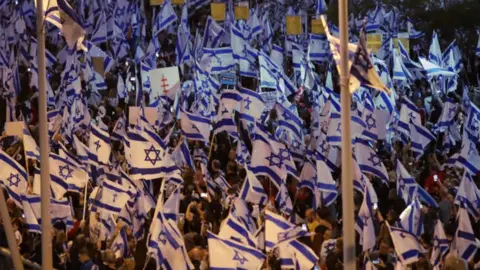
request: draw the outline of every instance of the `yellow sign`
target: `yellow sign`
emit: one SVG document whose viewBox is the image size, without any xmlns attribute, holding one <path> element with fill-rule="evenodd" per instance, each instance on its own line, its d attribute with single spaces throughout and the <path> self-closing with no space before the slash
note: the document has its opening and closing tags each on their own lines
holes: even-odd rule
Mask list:
<svg viewBox="0 0 480 270">
<path fill-rule="evenodd" d="M 286 19 L 286 30 L 288 35 L 299 35 L 302 33 L 302 29 L 301 18 L 300 16 L 287 16 Z"/>
<path fill-rule="evenodd" d="M 236 6 L 234 10 L 235 18 L 237 20 L 248 20 L 249 18 L 249 10 L 248 6 Z"/>
<path fill-rule="evenodd" d="M 162 0 L 150 0 L 150 5 L 153 6 L 162 5 L 164 1 Z"/>
<path fill-rule="evenodd" d="M 182 5 L 186 2 L 183 0 L 172 0 L 172 4 L 175 5 Z"/>
<path fill-rule="evenodd" d="M 226 7 L 225 3 L 211 3 L 211 15 L 214 20 L 220 21 L 224 21 L 226 16 Z"/>
<path fill-rule="evenodd" d="M 312 19 L 311 22 L 311 32 L 314 34 L 325 34 L 325 30 L 322 21 L 319 19 Z"/>
<path fill-rule="evenodd" d="M 367 37 L 367 47 L 372 53 L 376 53 L 380 50 L 382 43 L 382 34 L 368 34 Z"/>
</svg>

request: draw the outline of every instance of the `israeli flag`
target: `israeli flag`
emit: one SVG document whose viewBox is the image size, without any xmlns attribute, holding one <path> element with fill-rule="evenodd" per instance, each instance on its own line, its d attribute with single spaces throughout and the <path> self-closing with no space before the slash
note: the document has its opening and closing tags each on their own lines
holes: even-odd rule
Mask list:
<svg viewBox="0 0 480 270">
<path fill-rule="evenodd" d="M 208 143 L 209 141 L 211 126 L 210 119 L 206 118 L 186 112 L 182 108 L 180 115 L 181 120 L 182 134 L 186 136 L 188 139 L 195 140 L 199 140 Z"/>
<path fill-rule="evenodd" d="M 423 219 L 421 210 L 422 206 L 419 200 L 415 199 L 400 215 L 398 223 L 399 227 L 419 237 L 423 234 Z"/>
<path fill-rule="evenodd" d="M 207 67 L 208 70 L 213 74 L 220 74 L 232 69 L 235 65 L 236 61 L 234 59 L 233 55 L 233 51 L 231 47 L 224 47 L 222 48 L 204 48 L 201 62 L 203 66 Z"/>
<path fill-rule="evenodd" d="M 172 158 L 178 166 L 182 168 L 183 167 L 187 166 L 193 169 L 195 168 L 193 159 L 192 158 L 186 139 L 185 138 L 182 142 L 177 145 L 172 154 Z"/>
<path fill-rule="evenodd" d="M 410 138 L 412 149 L 413 155 L 417 161 L 418 160 L 419 160 L 422 155 L 423 157 L 424 150 L 425 148 L 430 142 L 435 140 L 435 136 L 425 127 L 416 125 L 411 122 L 410 125 Z"/>
<path fill-rule="evenodd" d="M 62 181 L 68 184 L 68 191 L 75 192 L 80 192 L 86 185 L 88 181 L 88 177 L 87 172 L 82 169 L 78 167 L 72 162 L 58 155 L 51 153 L 50 156 L 50 174 L 53 182 L 60 182 Z"/>
<path fill-rule="evenodd" d="M 237 242 L 247 245 L 253 248 L 257 248 L 257 241 L 254 236 L 250 233 L 243 223 L 238 220 L 231 214 L 222 222 L 218 236 L 223 239 L 230 239 Z"/>
<path fill-rule="evenodd" d="M 112 246 L 112 251 L 114 252 L 116 260 L 117 259 L 121 258 L 125 258 L 128 254 L 128 244 L 126 230 L 124 226 L 117 235 L 113 241 Z"/>
<path fill-rule="evenodd" d="M 412 20 L 409 18 L 407 18 L 407 25 L 409 34 L 409 38 L 412 39 L 418 39 L 424 36 L 426 34 L 420 31 L 415 30 Z"/>
<path fill-rule="evenodd" d="M 292 202 L 285 184 L 283 183 L 282 183 L 279 189 L 275 198 L 275 200 L 281 212 L 288 216 L 292 215 L 293 207 Z"/>
<path fill-rule="evenodd" d="M 430 62 L 438 66 L 442 66 L 442 56 L 438 38 L 436 31 L 433 31 L 431 44 L 430 46 L 428 58 L 429 62 Z"/>
<path fill-rule="evenodd" d="M 60 29 L 67 43 L 70 48 L 74 48 L 77 46 L 83 50 L 88 51 L 82 43 L 84 39 L 85 33 L 84 25 L 81 19 L 71 7 L 66 0 L 50 0 L 44 3 L 45 19 Z"/>
<path fill-rule="evenodd" d="M 104 164 L 108 164 L 109 162 L 111 150 L 110 140 L 110 136 L 108 132 L 95 125 L 91 125 L 91 128 L 89 142 L 89 148 L 90 152 L 96 156 L 98 162 Z"/>
<path fill-rule="evenodd" d="M 420 243 L 417 239 L 416 236 L 400 228 L 388 226 L 393 243 L 395 247 L 395 251 L 402 265 L 406 266 L 407 265 L 416 262 L 426 252 Z"/>
<path fill-rule="evenodd" d="M 326 62 L 329 55 L 329 47 L 327 38 L 325 35 L 315 34 L 309 34 L 309 41 L 307 54 L 307 58 L 309 61 L 318 62 Z"/>
<path fill-rule="evenodd" d="M 129 200 L 133 197 L 133 194 L 124 186 L 120 184 L 106 180 L 102 182 L 101 187 L 100 193 L 97 197 L 93 203 L 94 208 L 114 215 L 118 215 L 125 206 Z"/>
<path fill-rule="evenodd" d="M 397 129 L 401 132 L 408 136 L 410 135 L 410 125 L 411 121 L 415 126 L 422 126 L 419 110 L 416 106 L 411 100 L 406 97 L 403 97 L 400 112 L 400 117 L 398 123 Z"/>
<path fill-rule="evenodd" d="M 207 19 L 204 33 L 203 38 L 203 44 L 202 44 L 204 48 L 216 48 L 221 45 L 221 42 L 223 37 L 225 33 L 225 31 L 213 18 L 209 16 Z"/>
<path fill-rule="evenodd" d="M 362 204 L 358 213 L 355 226 L 355 230 L 359 233 L 360 237 L 360 242 L 362 246 L 362 251 L 367 251 L 372 249 L 375 245 L 376 239 L 375 234 L 375 230 L 373 222 L 374 215 L 373 206 L 374 205 L 371 194 L 368 187 L 365 187 L 364 192 L 364 196 Z"/>
<path fill-rule="evenodd" d="M 400 161 L 396 159 L 396 171 L 397 181 L 396 183 L 397 195 L 403 199 L 407 205 L 411 204 L 417 197 L 424 202 L 430 206 L 438 209 L 438 205 L 433 197 L 421 187 L 411 175 Z"/>
<path fill-rule="evenodd" d="M 446 77 L 451 77 L 456 75 L 455 73 L 448 70 L 444 68 L 421 57 L 419 57 L 420 62 L 426 72 L 429 79 L 430 80 L 435 77 L 438 76 L 442 75 Z"/>
<path fill-rule="evenodd" d="M 178 218 L 180 203 L 180 195 L 182 188 L 183 190 L 183 185 L 178 185 L 165 202 L 163 206 L 163 213 L 166 219 L 170 219 L 174 221 L 176 223 L 178 222 Z"/>
<path fill-rule="evenodd" d="M 404 64 L 397 50 L 395 48 L 393 51 L 393 58 L 394 62 L 393 69 L 393 80 L 399 81 L 406 82 L 410 81 L 413 77 L 412 76 Z"/>
<path fill-rule="evenodd" d="M 127 160 L 131 166 L 130 176 L 134 179 L 145 179 L 149 180 L 167 176 L 179 169 L 178 168 L 173 161 L 170 155 L 166 150 L 165 144 L 161 138 L 154 132 L 145 129 L 143 133 L 127 132 L 129 146 L 126 155 Z"/>
<path fill-rule="evenodd" d="M 265 205 L 268 198 L 261 183 L 259 181 L 253 172 L 247 167 L 246 169 L 247 175 L 239 194 L 239 198 L 247 202 L 260 205 Z"/>
<path fill-rule="evenodd" d="M 247 203 L 239 198 L 235 199 L 232 206 L 231 207 L 231 213 L 237 220 L 241 221 L 248 230 L 251 234 L 252 233 L 256 232 L 257 228 L 255 220 L 252 215 L 252 214 L 247 205 Z"/>
<path fill-rule="evenodd" d="M 215 254 L 215 256 L 209 256 L 209 266 L 214 269 L 261 269 L 266 256 L 261 251 L 244 244 L 234 241 L 220 238 L 220 237 L 208 232 L 208 240 L 209 254 Z"/>
<path fill-rule="evenodd" d="M 26 126 L 24 126 L 23 129 L 23 142 L 25 150 L 26 158 L 33 159 L 39 161 L 40 157 L 40 150 L 38 146 L 33 138 L 30 133 Z"/>
<path fill-rule="evenodd" d="M 19 207 L 22 207 L 22 203 L 21 196 L 27 190 L 28 184 L 28 176 L 23 166 L 19 164 L 16 160 L 12 158 L 6 153 L 0 150 L 0 180 L 7 189 L 9 195 L 15 202 Z"/>
<path fill-rule="evenodd" d="M 480 191 L 477 187 L 472 178 L 471 174 L 467 171 L 465 171 L 461 182 L 456 195 L 455 200 L 455 204 L 459 205 L 465 208 L 476 220 L 480 219 L 480 213 L 478 209 L 480 205 Z"/>
<path fill-rule="evenodd" d="M 314 192 L 315 196 L 315 205 L 314 210 L 315 209 L 321 206 L 323 207 L 327 207 L 334 203 L 338 196 L 337 186 L 335 181 L 334 181 L 327 163 L 321 160 L 316 160 L 316 183 Z"/>
<path fill-rule="evenodd" d="M 442 113 L 436 125 L 436 131 L 439 132 L 443 132 L 449 129 L 449 128 L 454 122 L 454 118 L 456 115 L 458 108 L 458 106 L 455 101 L 449 98 L 447 98 L 443 105 Z"/>
<path fill-rule="evenodd" d="M 73 227 L 72 209 L 70 203 L 70 202 L 67 198 L 57 199 L 50 198 L 50 208 L 51 222 L 53 226 L 56 223 L 61 222 L 65 223 L 68 229 Z M 41 200 L 40 195 L 36 195 L 22 194 L 22 198 L 23 204 L 28 203 L 30 207 L 28 210 L 32 210 L 33 217 L 35 217 L 38 224 L 41 224 Z M 34 224 L 34 222 L 31 223 Z"/>
<path fill-rule="evenodd" d="M 439 267 L 442 259 L 446 254 L 449 249 L 449 240 L 448 240 L 444 231 L 442 222 L 438 219 L 437 219 L 434 231 L 434 236 L 432 254 L 431 252 L 430 263 L 431 263 L 433 267 Z"/>
<path fill-rule="evenodd" d="M 178 20 L 177 16 L 173 7 L 170 0 L 165 0 L 162 6 L 161 10 L 157 15 L 153 24 L 152 34 L 156 37 L 160 32 L 165 30 L 167 29 L 174 23 Z"/>
<path fill-rule="evenodd" d="M 126 117 L 122 116 L 117 121 L 113 129 L 112 133 L 112 137 L 111 137 L 113 141 L 122 141 L 123 139 L 126 135 L 126 127 L 127 127 L 125 118 Z"/>
<path fill-rule="evenodd" d="M 468 135 L 468 132 L 464 132 L 462 142 L 461 151 L 459 157 L 458 155 L 457 163 L 459 166 L 464 168 L 473 175 L 479 174 L 480 170 L 480 157 L 478 152 L 474 141 L 472 141 Z"/>
<path fill-rule="evenodd" d="M 318 15 L 325 13 L 327 10 L 328 12 L 328 7 L 325 1 L 326 0 L 316 0 L 315 9 L 315 14 Z"/>
<path fill-rule="evenodd" d="M 466 209 L 462 207 L 458 208 L 457 220 L 458 226 L 452 242 L 450 248 L 452 252 L 457 254 L 464 260 L 468 262 L 472 260 L 479 246 L 472 227 L 468 213 Z"/>
<path fill-rule="evenodd" d="M 182 234 L 179 230 L 177 224 L 170 220 L 165 219 L 162 212 L 158 212 L 149 233 L 150 235 L 147 246 L 149 252 L 156 260 L 158 268 L 173 269 L 185 270 L 194 269 L 187 252 Z"/>
<path fill-rule="evenodd" d="M 266 251 L 269 252 L 272 250 L 279 241 L 279 235 L 284 232 L 289 230 L 295 228 L 296 226 L 286 220 L 280 215 L 274 213 L 270 211 L 266 210 L 265 213 L 265 241 Z"/>
<path fill-rule="evenodd" d="M 41 234 L 42 230 L 37 218 L 36 217 L 33 209 L 29 201 L 29 197 L 26 196 L 28 195 L 22 194 L 20 198 L 20 206 L 23 210 L 26 228 L 27 231 Z"/>
<path fill-rule="evenodd" d="M 93 44 L 98 45 L 107 42 L 107 27 L 105 14 L 104 12 L 100 12 L 100 14 L 98 18 L 97 19 L 97 24 L 96 24 L 90 39 Z"/>
<path fill-rule="evenodd" d="M 361 139 L 357 139 L 354 145 L 355 152 L 354 150 L 356 160 L 361 171 L 367 173 L 371 174 L 380 178 L 383 182 L 387 183 L 389 179 L 388 174 L 385 167 L 380 158 L 375 152 L 368 142 Z"/>
</svg>

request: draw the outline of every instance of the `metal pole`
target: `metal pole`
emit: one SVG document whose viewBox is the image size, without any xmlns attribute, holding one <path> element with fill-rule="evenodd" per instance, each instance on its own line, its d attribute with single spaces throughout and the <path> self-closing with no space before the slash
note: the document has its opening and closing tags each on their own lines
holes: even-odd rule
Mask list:
<svg viewBox="0 0 480 270">
<path fill-rule="evenodd" d="M 44 20 L 44 7 L 43 0 L 37 0 L 37 22 L 36 20 L 38 45 L 37 48 L 37 56 L 39 100 L 40 153 L 41 177 L 41 204 L 42 252 L 42 269 L 53 269 L 52 258 L 52 244 L 51 229 L 52 231 L 50 212 L 50 186 L 49 163 L 49 142 L 47 120 L 47 105 L 46 82 L 45 51 Z"/>
<path fill-rule="evenodd" d="M 14 267 L 17 270 L 22 270 L 24 269 L 23 265 L 17 244 L 10 216 L 9 215 L 8 210 L 5 199 L 3 190 L 0 188 L 0 211 L 3 222 L 8 243 Z"/>
<path fill-rule="evenodd" d="M 341 119 L 342 161 L 342 186 L 343 242 L 344 248 L 343 252 L 344 264 L 344 269 L 356 269 L 355 242 L 354 221 L 354 213 L 352 165 L 352 148 L 350 130 L 351 115 L 350 110 L 351 97 L 349 87 L 349 70 L 348 47 L 349 42 L 348 25 L 348 0 L 339 0 L 339 16 L 340 38 L 340 62 L 341 76 L 340 80 L 341 86 Z"/>
</svg>

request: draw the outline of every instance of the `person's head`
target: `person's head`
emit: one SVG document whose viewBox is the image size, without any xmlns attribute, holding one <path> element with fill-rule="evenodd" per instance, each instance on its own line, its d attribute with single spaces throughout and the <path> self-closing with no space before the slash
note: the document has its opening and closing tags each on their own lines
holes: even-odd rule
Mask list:
<svg viewBox="0 0 480 270">
<path fill-rule="evenodd" d="M 15 201 L 12 198 L 8 198 L 6 204 L 7 202 L 7 208 L 9 213 L 13 213 L 11 212 L 15 211 L 16 207 Z"/>
<path fill-rule="evenodd" d="M 464 261 L 457 255 L 450 253 L 446 256 L 444 270 L 466 270 L 469 268 L 468 267 L 465 261 Z"/>
<path fill-rule="evenodd" d="M 314 221 L 315 219 L 315 212 L 311 209 L 307 209 L 305 212 L 305 216 L 307 220 L 309 223 Z"/>
<path fill-rule="evenodd" d="M 63 231 L 58 231 L 58 233 L 56 235 L 56 242 L 59 244 L 65 244 L 67 241 L 67 236 L 65 232 Z"/>
<path fill-rule="evenodd" d="M 336 244 L 336 248 L 335 252 L 338 254 L 342 254 L 343 252 L 343 238 L 341 237 L 337 239 Z"/>
<path fill-rule="evenodd" d="M 379 254 L 382 255 L 386 255 L 390 253 L 390 250 L 392 246 L 391 241 L 391 240 L 387 238 L 385 238 L 381 240 L 379 246 Z"/>
<path fill-rule="evenodd" d="M 90 257 L 89 252 L 87 248 L 88 247 L 82 247 L 79 252 L 79 259 L 81 263 L 84 263 L 90 260 Z"/>
<path fill-rule="evenodd" d="M 22 223 L 20 219 L 19 218 L 15 218 L 12 222 L 13 227 L 15 231 L 16 231 L 20 230 Z"/>
</svg>

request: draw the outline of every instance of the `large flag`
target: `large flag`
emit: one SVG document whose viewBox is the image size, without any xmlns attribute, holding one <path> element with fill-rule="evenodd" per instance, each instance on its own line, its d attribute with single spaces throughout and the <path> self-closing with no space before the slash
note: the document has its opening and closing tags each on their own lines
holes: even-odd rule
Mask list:
<svg viewBox="0 0 480 270">
<path fill-rule="evenodd" d="M 66 0 L 50 0 L 43 2 L 45 14 L 45 19 L 60 29 L 67 43 L 70 48 L 74 48 L 77 46 L 82 49 L 87 50 L 83 44 L 82 45 L 85 34 L 85 30 L 83 27 L 83 22 L 74 9 L 70 6 Z"/>
<path fill-rule="evenodd" d="M 132 198 L 133 194 L 124 186 L 120 184 L 106 180 L 102 182 L 100 193 L 96 196 L 93 206 L 94 204 L 95 209 L 99 209 L 111 214 L 118 215 L 125 206 L 128 201 Z"/>
<path fill-rule="evenodd" d="M 443 225 L 439 219 L 437 219 L 435 227 L 434 234 L 433 247 L 430 259 L 430 263 L 435 267 L 439 267 L 440 263 L 441 262 L 443 257 L 447 252 L 449 248 L 449 242 L 444 231 Z"/>
<path fill-rule="evenodd" d="M 478 209 L 480 208 L 480 192 L 472 178 L 471 174 L 466 170 L 463 175 L 462 181 L 458 187 L 457 193 L 455 199 L 455 204 L 459 205 L 464 207 L 476 220 L 480 219 L 480 214 Z"/>
<path fill-rule="evenodd" d="M 247 167 L 246 169 L 247 175 L 240 192 L 239 198 L 243 200 L 254 204 L 263 205 L 267 202 L 267 195 L 265 192 L 263 187 L 253 172 Z"/>
<path fill-rule="evenodd" d="M 360 234 L 360 241 L 362 246 L 362 250 L 365 251 L 372 249 L 375 245 L 376 238 L 375 235 L 375 230 L 373 221 L 374 215 L 374 209 L 373 211 L 374 204 L 372 200 L 372 195 L 367 186 L 365 186 L 364 194 L 364 198 L 357 217 L 355 227 L 356 231 Z"/>
<path fill-rule="evenodd" d="M 233 240 L 223 239 L 209 232 L 208 233 L 208 240 L 209 254 L 213 254 L 209 258 L 210 264 L 210 268 L 215 269 L 261 269 L 266 256 L 260 250 Z"/>
<path fill-rule="evenodd" d="M 419 200 L 415 199 L 400 215 L 398 223 L 399 227 L 419 237 L 423 234 L 423 220 L 421 211 L 422 207 Z"/>
<path fill-rule="evenodd" d="M 449 98 L 447 98 L 447 99 L 444 103 L 443 109 L 439 119 L 436 125 L 436 130 L 439 132 L 444 132 L 444 131 L 449 129 L 449 128 L 454 122 L 454 118 L 456 115 L 458 107 L 457 103 L 453 100 Z"/>
<path fill-rule="evenodd" d="M 68 187 L 68 191 L 76 192 L 80 192 L 84 188 L 88 181 L 88 177 L 87 172 L 80 168 L 72 162 L 58 155 L 51 153 L 50 156 L 50 174 L 53 182 L 63 182 L 67 183 Z M 57 196 L 61 196 L 64 194 L 59 194 Z M 56 198 L 62 198 L 58 197 Z"/>
<path fill-rule="evenodd" d="M 422 256 L 425 251 L 419 241 L 417 240 L 416 236 L 400 228 L 388 226 L 390 231 L 390 235 L 392 239 L 395 249 L 397 255 L 401 263 L 405 266 L 409 264 L 417 261 Z"/>
<path fill-rule="evenodd" d="M 21 194 L 25 193 L 27 189 L 28 183 L 28 176 L 23 166 L 22 166 L 16 161 L 7 154 L 0 150 L 0 180 L 7 189 L 9 195 L 15 202 L 19 207 L 23 207 L 22 206 Z"/>
<path fill-rule="evenodd" d="M 414 156 L 416 160 L 420 159 L 423 155 L 425 147 L 430 143 L 430 142 L 435 140 L 435 136 L 429 131 L 429 129 L 423 126 L 419 126 L 412 123 L 414 122 L 410 122 L 410 136 L 411 148 Z"/>
<path fill-rule="evenodd" d="M 384 182 L 388 182 L 389 178 L 388 179 L 388 174 L 384 165 L 379 156 L 375 153 L 374 149 L 370 146 L 368 142 L 360 139 L 357 139 L 354 145 L 354 151 L 358 166 L 362 172 L 368 173 L 378 177 Z"/>
<path fill-rule="evenodd" d="M 400 117 L 398 123 L 398 130 L 403 133 L 407 136 L 410 136 L 410 125 L 411 121 L 414 125 L 418 126 L 422 126 L 419 110 L 415 104 L 409 99 L 407 97 L 403 97 L 400 112 Z"/>
<path fill-rule="evenodd" d="M 217 236 L 223 239 L 230 239 L 249 246 L 254 248 L 257 246 L 257 242 L 255 238 L 249 231 L 242 222 L 241 222 L 231 214 L 222 222 L 223 223 Z"/>
<path fill-rule="evenodd" d="M 203 117 L 181 110 L 180 116 L 181 120 L 182 134 L 186 136 L 186 138 L 193 140 L 199 140 L 204 142 L 209 143 L 210 134 L 211 126 L 210 119 Z"/>
<path fill-rule="evenodd" d="M 431 44 L 430 46 L 428 58 L 429 61 L 438 66 L 442 66 L 442 56 L 440 47 L 437 33 L 434 31 L 433 31 Z"/>
<path fill-rule="evenodd" d="M 451 244 L 451 251 L 459 255 L 463 260 L 468 261 L 472 260 L 475 254 L 477 249 L 479 248 L 478 241 L 475 236 L 470 220 L 467 210 L 461 206 L 458 211 L 457 218 L 457 224 L 458 222 L 457 230 L 454 236 L 453 240 Z"/>
<path fill-rule="evenodd" d="M 426 203 L 432 207 L 437 208 L 438 206 L 434 198 L 419 185 L 416 181 L 410 174 L 399 160 L 396 160 L 396 172 L 397 180 L 396 184 L 397 188 L 397 194 L 404 200 L 407 205 L 412 203 L 417 197 L 421 200 Z"/>
<path fill-rule="evenodd" d="M 97 162 L 104 164 L 108 164 L 110 159 L 111 149 L 110 140 L 110 136 L 108 132 L 95 125 L 91 125 L 91 129 L 89 143 L 89 150 L 96 156 Z"/>
</svg>

